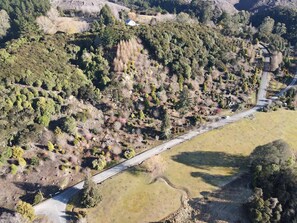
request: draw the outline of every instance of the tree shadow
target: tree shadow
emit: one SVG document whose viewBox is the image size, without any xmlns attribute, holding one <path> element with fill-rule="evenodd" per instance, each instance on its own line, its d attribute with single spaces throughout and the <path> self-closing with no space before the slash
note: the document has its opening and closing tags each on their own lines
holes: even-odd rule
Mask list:
<svg viewBox="0 0 297 223">
<path fill-rule="evenodd" d="M 60 188 L 58 186 L 54 185 L 49 185 L 43 186 L 37 183 L 19 182 L 14 182 L 15 185 L 19 188 L 27 192 L 26 193 L 26 194 L 20 197 L 20 199 L 27 202 L 32 204 L 34 201 L 35 196 L 39 191 L 43 193 L 44 198 L 49 198 L 53 196 L 55 194 L 60 191 Z"/>
<path fill-rule="evenodd" d="M 233 180 L 231 179 L 235 176 L 233 175 L 217 175 L 211 174 L 200 172 L 193 172 L 192 171 L 191 176 L 197 178 L 202 178 L 204 182 L 205 182 L 212 185 L 217 187 L 222 186 L 223 183 L 228 181 L 229 180 Z"/>
<path fill-rule="evenodd" d="M 193 152 L 182 152 L 177 155 L 173 156 L 172 155 L 172 160 L 186 165 L 201 169 L 209 167 L 229 167 L 243 169 L 245 168 L 248 162 L 248 158 L 242 155 L 233 155 L 222 152 L 200 151 L 197 151 Z"/>
<path fill-rule="evenodd" d="M 248 218 L 244 204 L 252 194 L 252 190 L 249 188 L 250 176 L 249 174 L 245 174 L 232 181 L 228 184 L 224 186 L 220 189 L 211 193 L 209 192 L 201 192 L 201 195 L 203 195 L 203 198 L 196 198 L 189 200 L 188 204 L 195 210 L 199 210 L 192 218 L 202 220 L 205 222 L 216 222 L 220 221 L 227 222 L 242 222 L 240 223 L 250 222 Z"/>
</svg>

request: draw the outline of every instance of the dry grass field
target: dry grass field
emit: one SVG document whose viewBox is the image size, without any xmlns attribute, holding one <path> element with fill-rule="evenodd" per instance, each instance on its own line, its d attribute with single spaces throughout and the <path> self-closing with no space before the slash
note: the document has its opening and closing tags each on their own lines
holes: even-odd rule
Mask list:
<svg viewBox="0 0 297 223">
<path fill-rule="evenodd" d="M 246 119 L 217 130 L 212 131 L 197 137 L 164 153 L 161 155 L 166 164 L 166 168 L 165 175 L 171 182 L 177 186 L 188 188 L 192 198 L 201 197 L 201 192 L 212 191 L 227 183 L 236 176 L 236 174 L 246 169 L 247 157 L 256 146 L 265 144 L 277 139 L 283 139 L 289 143 L 293 148 L 297 149 L 297 112 L 281 110 L 280 111 L 269 113 L 257 113 L 254 119 Z M 100 223 L 103 222 L 141 222 L 156 221 L 175 211 L 179 207 L 181 194 L 164 183 L 158 181 L 152 184 L 149 183 L 149 178 L 145 172 L 126 172 L 106 181 L 100 185 L 103 199 L 97 208 L 88 210 L 88 222 Z"/>
</svg>

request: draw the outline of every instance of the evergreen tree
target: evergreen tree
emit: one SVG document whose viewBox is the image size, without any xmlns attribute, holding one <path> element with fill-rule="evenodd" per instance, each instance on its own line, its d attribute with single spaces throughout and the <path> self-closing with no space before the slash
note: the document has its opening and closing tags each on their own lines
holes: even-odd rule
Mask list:
<svg viewBox="0 0 297 223">
<path fill-rule="evenodd" d="M 169 116 L 167 110 L 166 111 L 165 109 L 164 114 L 161 127 L 162 136 L 167 139 L 171 136 L 171 124 Z"/>
<path fill-rule="evenodd" d="M 88 175 L 85 179 L 83 188 L 82 192 L 82 196 L 81 201 L 82 206 L 87 208 L 94 207 L 101 201 L 101 197 L 99 189 L 95 182 L 92 180 L 91 176 Z"/>
</svg>

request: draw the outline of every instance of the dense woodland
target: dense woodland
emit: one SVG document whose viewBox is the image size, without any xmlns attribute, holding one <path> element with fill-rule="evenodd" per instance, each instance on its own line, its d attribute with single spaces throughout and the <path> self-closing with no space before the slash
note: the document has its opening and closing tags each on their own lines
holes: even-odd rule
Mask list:
<svg viewBox="0 0 297 223">
<path fill-rule="evenodd" d="M 256 148 L 251 155 L 252 186 L 255 188 L 254 194 L 247 205 L 252 222 L 294 222 L 297 220 L 296 205 L 296 192 L 297 184 L 296 159 L 293 151 L 285 141 L 279 140 Z"/>
<path fill-rule="evenodd" d="M 94 22 L 88 32 L 69 35 L 60 32 L 54 35 L 45 35 L 38 27 L 35 21 L 36 17 L 44 14 L 51 8 L 48 0 L 5 1 L 0 0 L 0 41 L 0 95 L 2 99 L 0 103 L 0 174 L 3 180 L 0 184 L 4 188 L 10 187 L 6 196 L 0 197 L 0 205 L 12 210 L 16 204 L 19 213 L 32 220 L 31 206 L 27 203 L 35 204 L 59 190 L 67 187 L 74 180 L 83 179 L 85 168 L 92 169 L 94 173 L 116 163 L 122 159 L 130 159 L 137 153 L 149 148 L 155 140 L 168 139 L 193 127 L 201 126 L 210 121 L 218 120 L 223 112 L 239 111 L 254 105 L 256 91 L 259 86 L 261 70 L 263 66 L 262 56 L 256 47 L 259 39 L 270 43 L 271 49 L 281 51 L 287 56 L 288 41 L 294 37 L 287 34 L 287 30 L 292 30 L 295 23 L 282 20 L 276 16 L 272 18 L 266 16 L 258 30 L 250 25 L 251 13 L 243 11 L 234 16 L 211 9 L 210 5 L 203 1 L 194 1 L 190 4 L 174 1 L 126 1 L 122 3 L 138 6 L 140 10 L 150 10 L 163 13 L 172 12 L 180 13 L 177 20 L 134 27 L 127 27 L 124 21 L 115 19 L 108 7 L 104 6 L 99 14 L 94 15 Z M 23 201 L 17 203 L 19 197 L 13 196 L 17 190 Z M 89 199 L 85 205 L 96 202 L 86 195 Z M 194 23 L 188 22 L 187 18 L 196 18 Z M 41 168 L 45 177 L 39 178 Z M 290 108 L 295 109 L 294 104 L 291 100 Z M 25 193 L 28 187 L 32 188 L 30 193 Z M 266 188 L 262 188 L 266 200 Z M 290 63 L 281 63 L 282 68 Z M 94 193 L 87 188 L 85 193 Z M 206 26 L 211 21 L 215 24 Z M 292 93 L 290 100 L 296 96 Z"/>
</svg>

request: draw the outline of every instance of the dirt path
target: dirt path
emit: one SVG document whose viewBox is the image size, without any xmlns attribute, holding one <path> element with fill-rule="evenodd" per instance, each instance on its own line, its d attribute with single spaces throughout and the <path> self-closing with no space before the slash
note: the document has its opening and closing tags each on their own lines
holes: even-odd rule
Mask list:
<svg viewBox="0 0 297 223">
<path fill-rule="evenodd" d="M 251 195 L 252 191 L 249 187 L 250 177 L 247 173 L 239 176 L 235 179 L 224 186 L 220 189 L 211 193 L 209 192 L 201 192 L 204 198 L 194 198 L 189 200 L 185 200 L 182 206 L 175 212 L 166 218 L 161 220 L 160 222 L 165 223 L 185 223 L 196 222 L 205 223 L 203 222 L 212 223 L 247 223 L 249 222 L 244 209 L 244 204 Z"/>
<path fill-rule="evenodd" d="M 190 192 L 187 188 L 178 186 L 173 184 L 167 177 L 163 176 L 160 176 L 156 178 L 151 182 L 154 183 L 157 181 L 161 181 L 163 182 L 170 187 L 181 192 L 181 206 L 180 208 L 184 207 L 189 199 L 191 198 Z"/>
</svg>

